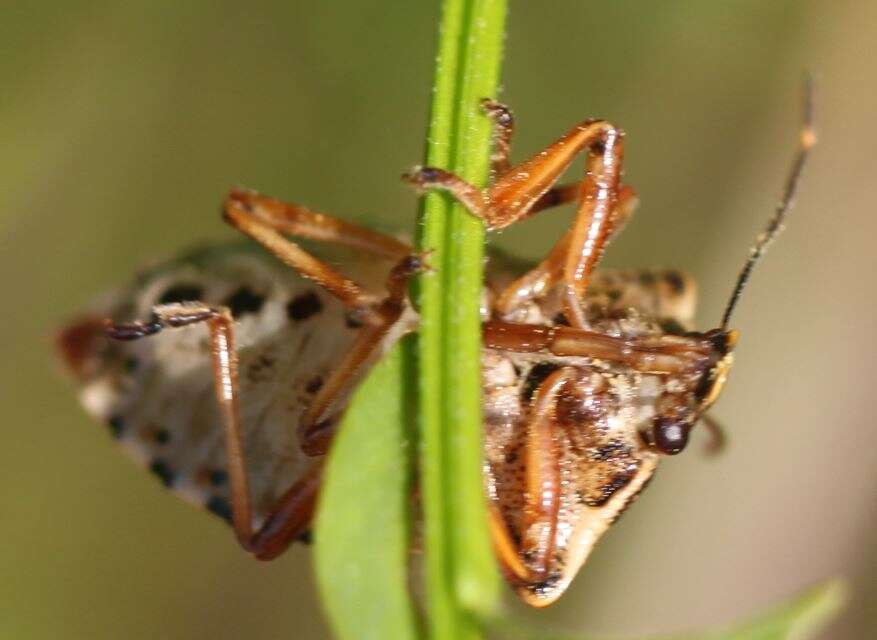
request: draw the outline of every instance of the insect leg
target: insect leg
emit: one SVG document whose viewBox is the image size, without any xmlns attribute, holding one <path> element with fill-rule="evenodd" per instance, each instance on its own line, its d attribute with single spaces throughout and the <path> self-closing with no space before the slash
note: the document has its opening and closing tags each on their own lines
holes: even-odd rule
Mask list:
<svg viewBox="0 0 877 640">
<path fill-rule="evenodd" d="M 425 167 L 416 169 L 411 173 L 403 175 L 403 179 L 422 191 L 431 188 L 448 191 L 471 213 L 487 223 L 490 207 L 483 192 L 453 173 L 437 168 Z M 580 190 L 579 184 L 567 184 L 551 188 L 539 197 L 526 212 L 521 215 L 520 220 L 530 217 L 546 209 L 571 202 L 577 198 Z"/>
<path fill-rule="evenodd" d="M 514 132 L 514 118 L 510 109 L 505 105 L 491 99 L 486 98 L 481 100 L 481 106 L 485 113 L 493 121 L 491 167 L 491 180 L 507 172 L 510 167 L 509 157 L 511 140 Z"/>
<path fill-rule="evenodd" d="M 509 161 L 511 140 L 514 132 L 514 118 L 512 112 L 506 105 L 490 99 L 483 99 L 480 104 L 488 116 L 492 119 L 494 126 L 492 137 L 492 149 L 490 179 L 491 183 L 498 177 L 507 173 L 511 166 Z M 577 199 L 581 186 L 577 183 L 571 183 L 552 187 L 540 197 L 524 217 L 529 217 L 546 209 L 571 202 Z"/>
<path fill-rule="evenodd" d="M 560 501 L 560 470 L 556 438 L 556 405 L 558 396 L 574 371 L 570 366 L 554 371 L 540 386 L 533 401 L 532 414 L 528 428 L 525 453 L 526 459 L 526 501 L 524 509 L 524 528 L 521 544 L 521 552 L 539 576 L 548 576 L 556 542 L 557 524 Z"/>
<path fill-rule="evenodd" d="M 420 189 L 437 188 L 449 191 L 476 216 L 486 218 L 487 204 L 482 191 L 450 172 L 438 168 L 422 167 L 402 177 Z M 480 103 L 487 116 L 493 121 L 492 144 L 492 152 L 490 160 L 490 182 L 494 181 L 497 177 L 507 173 L 510 167 L 509 157 L 511 140 L 514 130 L 514 120 L 511 110 L 506 106 L 496 101 L 484 98 Z M 556 204 L 574 199 L 576 194 L 574 187 L 548 197 L 544 206 L 552 206 L 551 200 L 557 200 Z"/>
<path fill-rule="evenodd" d="M 166 328 L 182 327 L 206 321 L 210 335 L 215 391 L 225 432 L 225 442 L 232 506 L 232 522 L 237 539 L 242 547 L 261 559 L 271 559 L 281 552 L 309 526 L 317 496 L 323 461 L 317 460 L 303 476 L 283 494 L 258 532 L 252 530 L 252 509 L 239 405 L 238 363 L 234 337 L 234 325 L 230 311 L 223 307 L 216 307 L 197 302 L 190 302 L 156 306 L 149 321 L 120 325 L 109 324 L 107 333 L 115 339 L 132 340 L 154 334 Z"/>
<path fill-rule="evenodd" d="M 303 250 L 297 244 L 286 238 L 272 225 L 259 219 L 237 200 L 228 200 L 224 209 L 225 218 L 230 224 L 262 245 L 282 261 L 305 277 L 314 280 L 342 302 L 347 307 L 356 310 L 369 309 L 376 300 L 361 285 L 343 275 L 327 264 Z"/>
<path fill-rule="evenodd" d="M 467 182 L 452 172 L 437 167 L 417 167 L 410 172 L 402 175 L 402 179 L 411 184 L 419 191 L 425 191 L 429 189 L 435 189 L 449 192 L 455 198 L 473 215 L 483 220 L 488 227 L 492 227 L 492 213 L 490 204 L 482 190 Z"/>
<path fill-rule="evenodd" d="M 232 192 L 224 206 L 224 216 L 231 225 L 257 241 L 282 261 L 305 277 L 314 280 L 337 298 L 367 324 L 381 326 L 386 322 L 377 308 L 382 303 L 376 296 L 368 292 L 358 283 L 342 274 L 323 261 L 304 251 L 299 245 L 285 237 L 282 233 L 305 230 L 304 237 L 317 238 L 320 234 L 314 229 L 321 229 L 326 233 L 320 238 L 371 250 L 383 256 L 401 258 L 403 263 L 411 252 L 408 246 L 394 239 L 323 216 L 323 223 L 330 219 L 331 223 L 314 227 L 312 219 L 291 207 L 284 208 L 283 204 L 269 199 L 256 200 L 244 192 Z"/>
<path fill-rule="evenodd" d="M 562 280 L 564 284 L 563 303 L 567 318 L 573 326 L 586 329 L 587 323 L 579 302 L 586 288 L 592 271 L 601 257 L 610 233 L 612 214 L 617 205 L 623 153 L 623 133 L 607 121 L 589 120 L 580 124 L 536 156 L 508 170 L 483 192 L 452 173 L 433 167 L 420 168 L 403 177 L 420 189 L 439 188 L 449 191 L 476 216 L 482 218 L 489 229 L 501 229 L 523 219 L 548 191 L 580 152 L 587 150 L 585 173 L 579 192 L 580 205 L 573 225 L 566 237 L 566 251 L 558 250 L 557 257 L 563 252 Z"/>
<path fill-rule="evenodd" d="M 560 472 L 555 429 L 555 409 L 558 396 L 574 371 L 570 366 L 554 371 L 541 385 L 534 399 L 532 414 L 529 422 L 525 447 L 526 473 L 526 498 L 521 540 L 519 546 L 513 542 L 502 516 L 495 507 L 491 508 L 489 526 L 495 549 L 506 571 L 521 583 L 530 584 L 545 580 L 551 573 L 552 563 L 556 541 L 561 487 Z"/>
<path fill-rule="evenodd" d="M 377 232 L 342 220 L 326 214 L 314 212 L 301 205 L 291 204 L 250 191 L 241 189 L 233 189 L 226 198 L 225 207 L 230 207 L 234 203 L 258 219 L 284 234 L 356 248 L 390 259 L 399 260 L 412 252 L 410 245 L 392 236 Z"/>
<path fill-rule="evenodd" d="M 389 331 L 398 321 L 404 310 L 408 279 L 425 268 L 425 255 L 412 255 L 404 257 L 391 271 L 387 280 L 387 295 L 374 309 L 381 319 L 380 324 L 367 324 L 362 327 L 351 347 L 320 388 L 302 417 L 299 429 L 303 450 L 310 455 L 318 455 L 325 452 L 338 421 L 338 415 L 324 416 L 360 371 L 362 367 L 376 351 Z"/>
<path fill-rule="evenodd" d="M 548 196 L 549 190 L 581 151 L 592 146 L 603 148 L 602 142 L 605 138 L 620 135 L 617 129 L 605 121 L 587 120 L 575 127 L 553 144 L 529 160 L 507 170 L 488 188 L 482 191 L 448 171 L 433 167 L 418 168 L 402 177 L 420 189 L 438 188 L 451 192 L 474 215 L 483 219 L 490 229 L 502 229 L 526 217 L 544 196 L 541 207 L 546 208 L 552 204 L 558 204 L 566 198 L 585 197 L 589 195 L 582 189 L 588 184 L 587 179 L 578 190 L 567 186 Z"/>
<path fill-rule="evenodd" d="M 109 325 L 106 330 L 110 337 L 123 340 L 137 339 L 157 333 L 167 327 L 175 328 L 203 322 L 207 323 L 210 336 L 212 360 L 216 395 L 225 431 L 225 441 L 232 502 L 232 521 L 238 541 L 244 548 L 249 550 L 253 535 L 252 526 L 252 513 L 238 401 L 238 363 L 234 337 L 233 321 L 230 311 L 223 307 L 215 307 L 197 302 L 157 305 L 150 320 L 124 325 Z"/>
<path fill-rule="evenodd" d="M 489 531 L 495 552 L 504 571 L 512 578 L 512 582 L 529 583 L 534 582 L 536 578 L 532 571 L 524 563 L 520 555 L 519 550 L 510 533 L 502 515 L 495 505 L 489 505 L 488 520 Z"/>
<path fill-rule="evenodd" d="M 496 307 L 500 314 L 510 313 L 515 307 L 544 293 L 561 279 L 565 258 L 568 252 L 569 236 L 567 232 L 552 249 L 547 257 L 535 267 L 508 285 L 497 298 Z M 610 217 L 606 243 L 614 239 L 623 228 L 633 213 L 638 203 L 634 190 L 625 184 L 619 188 L 618 201 Z M 552 194 L 552 190 L 545 194 L 544 198 Z M 577 190 L 579 185 L 571 185 Z"/>
<path fill-rule="evenodd" d="M 667 335 L 654 337 L 623 338 L 565 326 L 551 326 L 493 321 L 483 323 L 483 340 L 486 347 L 518 352 L 530 352 L 545 351 L 562 356 L 581 356 L 624 364 L 644 373 L 673 374 L 702 370 L 714 364 L 716 353 L 708 341 L 699 338 Z"/>
<path fill-rule="evenodd" d="M 278 556 L 295 540 L 310 527 L 314 513 L 322 476 L 323 459 L 318 459 L 305 474 L 280 497 L 262 526 L 254 535 L 246 549 L 254 554 L 259 560 L 270 560 Z"/>
<path fill-rule="evenodd" d="M 623 136 L 620 131 L 611 126 L 606 129 L 600 144 L 588 146 L 585 176 L 582 186 L 582 195 L 574 223 L 568 234 L 568 247 L 563 266 L 563 304 L 566 317 L 572 326 L 584 329 L 588 324 L 581 306 L 581 302 L 591 274 L 602 255 L 613 227 L 612 215 L 618 204 L 618 192 L 623 154 Z"/>
</svg>

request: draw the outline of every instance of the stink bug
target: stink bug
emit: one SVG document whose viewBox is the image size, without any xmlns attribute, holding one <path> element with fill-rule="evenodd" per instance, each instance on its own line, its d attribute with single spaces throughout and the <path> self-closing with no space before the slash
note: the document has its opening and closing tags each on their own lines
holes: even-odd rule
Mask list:
<svg viewBox="0 0 877 640">
<path fill-rule="evenodd" d="M 649 481 L 662 457 L 683 451 L 692 429 L 718 397 L 731 365 L 737 332 L 729 328 L 730 318 L 753 267 L 781 228 L 810 148 L 814 143 L 808 94 L 800 146 L 780 204 L 743 267 L 719 327 L 705 332 L 691 331 L 695 292 L 692 279 L 676 270 L 594 270 L 607 244 L 629 218 L 637 201 L 632 188 L 621 183 L 623 133 L 602 119 L 584 121 L 530 160 L 512 168 L 508 156 L 514 123 L 509 109 L 488 99 L 482 105 L 494 123 L 491 185 L 482 191 L 440 168 L 418 168 L 403 177 L 419 189 L 447 189 L 491 229 L 501 229 L 556 204 L 578 202 L 574 224 L 541 262 L 523 273 L 511 273 L 506 260 L 494 255 L 485 284 L 483 318 L 484 474 L 493 544 L 507 580 L 527 603 L 541 608 L 561 596 L 597 541 Z M 230 522 L 242 547 L 261 559 L 271 559 L 309 531 L 326 451 L 354 384 L 382 351 L 417 324 L 417 315 L 407 298 L 407 279 L 424 268 L 425 259 L 403 241 L 249 191 L 233 190 L 223 204 L 224 219 L 268 251 L 252 244 L 202 249 L 140 274 L 134 283 L 60 331 L 60 353 L 80 385 L 83 406 L 107 424 L 115 438 L 170 489 Z M 354 249 L 357 280 L 351 280 L 289 239 L 290 235 Z M 586 155 L 585 177 L 579 184 L 554 184 L 581 151 Z"/>
</svg>

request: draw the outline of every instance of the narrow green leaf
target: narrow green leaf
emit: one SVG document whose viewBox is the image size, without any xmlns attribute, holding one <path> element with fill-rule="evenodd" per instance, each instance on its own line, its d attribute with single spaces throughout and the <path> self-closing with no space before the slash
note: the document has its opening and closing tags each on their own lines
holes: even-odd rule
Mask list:
<svg viewBox="0 0 877 640">
<path fill-rule="evenodd" d="M 421 316 L 419 351 L 421 466 L 430 633 L 435 639 L 477 637 L 479 633 L 471 613 L 488 614 L 498 601 L 498 579 L 488 533 L 482 475 L 482 444 L 479 305 L 483 281 L 483 225 L 446 196 L 432 193 L 424 198 L 418 247 L 431 252 L 430 262 L 435 272 L 420 279 L 417 298 Z M 505 24 L 506 0 L 444 0 L 431 116 L 425 164 L 451 170 L 475 185 L 484 185 L 487 176 L 491 124 L 478 105 L 482 97 L 496 97 Z"/>
<path fill-rule="evenodd" d="M 812 638 L 829 622 L 840 613 L 848 599 L 848 588 L 844 580 L 834 579 L 809 588 L 766 612 L 747 620 L 724 628 L 655 637 L 650 640 L 806 640 Z M 503 628 L 509 638 L 532 640 L 597 640 L 596 636 L 586 635 L 552 634 L 543 632 L 527 631 L 511 623 L 504 623 Z"/>
<path fill-rule="evenodd" d="M 410 426 L 413 422 L 413 398 L 416 390 L 412 384 L 410 340 L 406 339 L 390 351 L 373 369 L 354 395 L 334 442 L 325 473 L 315 527 L 315 557 L 317 580 L 332 629 L 339 640 L 388 639 L 412 640 L 418 637 L 417 621 L 408 589 L 408 560 L 410 552 L 410 510 L 412 483 L 412 459 Z"/>
</svg>

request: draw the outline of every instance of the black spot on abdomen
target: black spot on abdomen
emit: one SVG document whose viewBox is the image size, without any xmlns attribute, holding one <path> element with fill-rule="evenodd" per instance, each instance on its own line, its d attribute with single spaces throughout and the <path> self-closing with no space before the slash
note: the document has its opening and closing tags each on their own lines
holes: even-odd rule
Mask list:
<svg viewBox="0 0 877 640">
<path fill-rule="evenodd" d="M 222 469 L 216 469 L 209 472 L 208 480 L 212 486 L 217 487 L 224 485 L 227 482 L 228 476 L 226 471 Z"/>
<path fill-rule="evenodd" d="M 201 299 L 203 295 L 203 288 L 194 284 L 175 284 L 166 289 L 158 299 L 156 304 L 168 304 L 192 301 L 197 301 Z"/>
<path fill-rule="evenodd" d="M 171 487 L 175 479 L 175 475 L 163 460 L 157 459 L 151 463 L 149 468 L 150 472 L 159 478 L 165 487 Z"/>
<path fill-rule="evenodd" d="M 665 281 L 671 289 L 674 294 L 678 295 L 683 293 L 685 289 L 685 283 L 681 274 L 676 271 L 666 271 L 663 276 Z"/>
<path fill-rule="evenodd" d="M 245 286 L 239 288 L 227 298 L 223 303 L 231 312 L 232 316 L 236 318 L 243 315 L 253 313 L 258 313 L 264 304 L 265 298 Z"/>
<path fill-rule="evenodd" d="M 208 510 L 230 524 L 232 523 L 232 506 L 228 500 L 218 495 L 213 495 L 208 500 L 205 505 Z"/>
<path fill-rule="evenodd" d="M 294 321 L 303 321 L 321 312 L 323 308 L 323 303 L 315 292 L 311 291 L 300 295 L 290 301 L 287 305 L 287 314 L 290 319 Z"/>
<path fill-rule="evenodd" d="M 112 436 L 117 439 L 121 437 L 124 426 L 124 420 L 121 416 L 116 414 L 111 416 L 107 421 L 108 426 Z"/>
<path fill-rule="evenodd" d="M 633 479 L 634 473 L 621 473 L 614 475 L 609 478 L 599 487 L 595 487 L 597 495 L 584 496 L 583 502 L 588 506 L 594 508 L 602 506 L 607 503 L 616 492 L 624 487 Z"/>
</svg>

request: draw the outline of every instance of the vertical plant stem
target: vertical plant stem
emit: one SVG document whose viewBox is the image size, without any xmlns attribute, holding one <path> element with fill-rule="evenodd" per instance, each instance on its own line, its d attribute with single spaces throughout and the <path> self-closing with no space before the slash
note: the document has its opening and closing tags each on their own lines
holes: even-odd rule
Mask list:
<svg viewBox="0 0 877 640">
<path fill-rule="evenodd" d="M 482 224 L 444 194 L 430 193 L 425 197 L 421 217 L 419 248 L 431 251 L 430 263 L 435 271 L 420 279 L 418 300 L 421 316 L 419 346 L 421 465 L 430 636 L 437 639 L 476 637 L 480 634 L 472 614 L 490 612 L 497 600 L 498 582 L 487 526 L 482 474 L 482 444 L 479 305 L 483 282 L 483 255 L 484 233 Z M 439 37 L 438 56 L 425 164 L 448 169 L 476 185 L 484 185 L 489 164 L 491 121 L 480 111 L 479 99 L 496 96 L 505 26 L 506 0 L 445 0 Z"/>
</svg>

